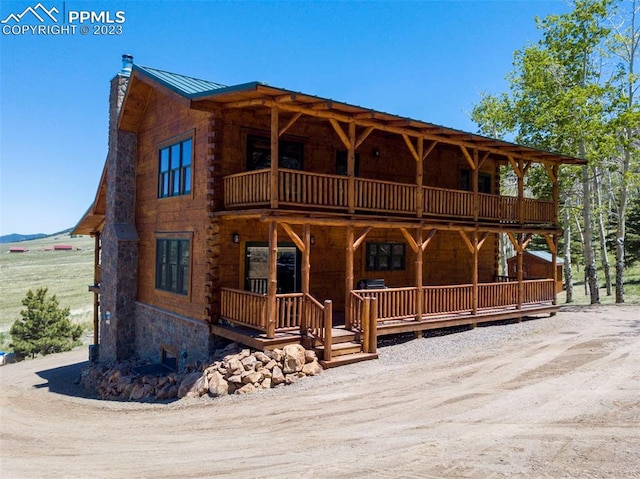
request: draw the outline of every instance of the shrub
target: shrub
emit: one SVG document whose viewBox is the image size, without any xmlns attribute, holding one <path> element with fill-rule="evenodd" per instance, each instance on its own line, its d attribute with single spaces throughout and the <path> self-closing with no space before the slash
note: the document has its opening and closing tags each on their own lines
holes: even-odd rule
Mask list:
<svg viewBox="0 0 640 479">
<path fill-rule="evenodd" d="M 35 295 L 30 289 L 21 304 L 25 307 L 19 314 L 23 317 L 15 321 L 11 327 L 10 332 L 12 339 L 10 346 L 19 357 L 42 355 L 71 350 L 74 346 L 81 344 L 79 340 L 83 331 L 82 325 L 73 325 L 69 319 L 70 313 L 69 308 L 61 309 L 55 295 L 47 296 L 47 288 L 37 288 Z"/>
</svg>

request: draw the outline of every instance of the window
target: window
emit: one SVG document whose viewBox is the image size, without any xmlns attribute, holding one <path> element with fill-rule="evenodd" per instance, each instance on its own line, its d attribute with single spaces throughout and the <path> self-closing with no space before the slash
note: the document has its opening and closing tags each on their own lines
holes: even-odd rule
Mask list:
<svg viewBox="0 0 640 479">
<path fill-rule="evenodd" d="M 336 152 L 336 174 L 346 176 L 348 171 L 348 167 L 347 163 L 348 159 L 348 152 L 344 150 Z M 359 163 L 360 157 L 359 153 L 355 153 L 355 165 L 354 172 L 356 177 L 359 176 Z"/>
<path fill-rule="evenodd" d="M 265 169 L 270 167 L 271 149 L 270 138 L 255 136 L 248 136 L 247 141 L 247 170 Z M 278 145 L 279 155 L 278 167 L 284 168 L 301 170 L 303 158 L 303 143 L 284 140 L 280 140 Z"/>
<path fill-rule="evenodd" d="M 405 244 L 401 243 L 367 243 L 366 257 L 367 256 L 366 270 L 371 271 L 400 270 L 405 270 Z"/>
<path fill-rule="evenodd" d="M 159 154 L 159 168 L 158 197 L 161 198 L 189 194 L 191 190 L 192 137 L 160 149 Z"/>
<path fill-rule="evenodd" d="M 156 288 L 162 290 L 184 295 L 188 295 L 189 279 L 190 251 L 190 241 L 187 239 L 156 239 Z"/>
<path fill-rule="evenodd" d="M 492 193 L 492 176 L 489 174 L 480 172 L 478 176 L 478 191 L 481 193 Z M 471 180 L 472 175 L 471 171 L 467 169 L 460 170 L 460 189 L 468 191 L 472 191 Z"/>
</svg>

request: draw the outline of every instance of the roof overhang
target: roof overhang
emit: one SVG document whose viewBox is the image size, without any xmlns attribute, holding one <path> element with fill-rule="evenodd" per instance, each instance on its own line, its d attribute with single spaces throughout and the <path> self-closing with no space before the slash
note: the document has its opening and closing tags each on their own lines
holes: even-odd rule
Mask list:
<svg viewBox="0 0 640 479">
<path fill-rule="evenodd" d="M 104 223 L 106 211 L 106 206 L 107 184 L 106 178 L 107 172 L 107 161 L 105 163 L 98 188 L 94 201 L 74 228 L 71 233 L 73 235 L 94 235 L 102 231 Z"/>
<path fill-rule="evenodd" d="M 276 108 L 280 111 L 295 113 L 349 123 L 354 122 L 358 126 L 380 130 L 416 138 L 478 150 L 492 154 L 494 158 L 506 163 L 511 157 L 539 163 L 585 165 L 585 160 L 553 152 L 545 151 L 458 130 L 426 122 L 302 93 L 274 87 L 258 82 L 253 82 L 229 87 L 219 88 L 190 95 L 191 107 L 195 109 L 208 110 L 222 107 L 227 108 Z"/>
</svg>

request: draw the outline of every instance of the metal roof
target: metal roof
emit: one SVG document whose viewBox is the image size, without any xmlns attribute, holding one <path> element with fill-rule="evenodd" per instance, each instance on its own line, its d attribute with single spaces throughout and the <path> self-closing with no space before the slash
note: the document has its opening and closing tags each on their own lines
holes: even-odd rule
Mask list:
<svg viewBox="0 0 640 479">
<path fill-rule="evenodd" d="M 547 251 L 533 250 L 526 251 L 526 252 L 543 260 L 550 263 L 552 262 L 552 255 L 551 253 Z M 556 260 L 557 264 L 564 264 L 564 262 L 563 258 L 559 257 L 558 256 Z"/>
<path fill-rule="evenodd" d="M 225 85 L 165 71 L 144 66 L 134 65 L 133 69 L 143 72 L 165 86 L 180 94 L 188 97 L 206 92 L 210 92 L 227 87 Z"/>
</svg>

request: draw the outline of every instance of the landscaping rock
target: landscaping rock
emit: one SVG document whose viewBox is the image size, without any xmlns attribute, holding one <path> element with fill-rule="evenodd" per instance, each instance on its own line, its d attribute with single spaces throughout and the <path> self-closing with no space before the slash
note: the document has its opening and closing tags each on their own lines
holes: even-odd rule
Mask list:
<svg viewBox="0 0 640 479">
<path fill-rule="evenodd" d="M 305 348 L 298 344 L 286 345 L 283 351 L 284 355 L 283 368 L 283 373 L 288 374 L 301 371 L 305 363 Z"/>
</svg>

